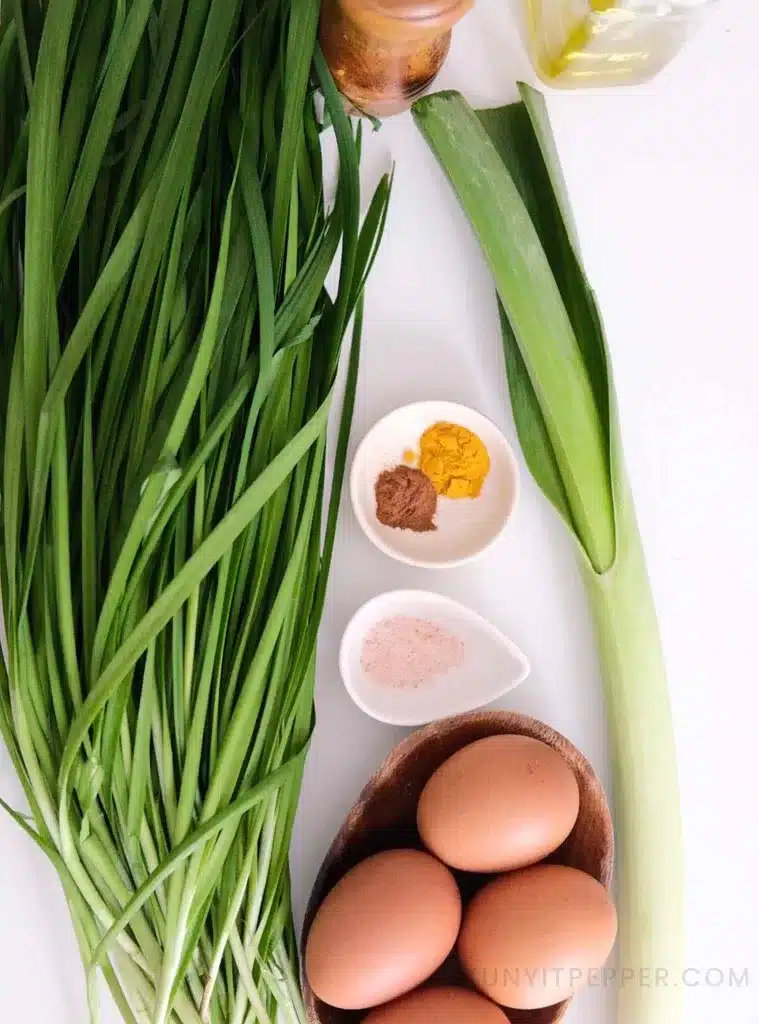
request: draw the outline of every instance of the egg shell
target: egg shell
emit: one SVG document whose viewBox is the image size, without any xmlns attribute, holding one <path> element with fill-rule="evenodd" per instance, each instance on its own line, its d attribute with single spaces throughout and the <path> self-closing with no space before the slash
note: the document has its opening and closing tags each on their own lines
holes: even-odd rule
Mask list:
<svg viewBox="0 0 759 1024">
<path fill-rule="evenodd" d="M 349 870 L 328 894 L 316 914 L 306 942 L 305 965 L 307 979 L 319 999 L 341 1009 L 365 1009 L 396 998 L 426 981 L 441 965 L 454 946 L 461 922 L 461 900 L 457 885 L 449 870 L 429 854 L 407 848 L 375 854 Z"/>
<path fill-rule="evenodd" d="M 428 781 L 421 795 L 417 810 L 417 826 L 425 846 L 446 864 L 460 870 L 485 873 L 513 870 L 536 863 L 555 851 L 571 833 L 579 813 L 580 799 L 578 782 L 570 765 L 560 753 L 536 739 L 522 735 L 494 735 L 468 745 L 446 760 Z"/>
<path fill-rule="evenodd" d="M 502 1005 L 519 1009 L 535 1009 L 553 1005 L 569 998 L 587 983 L 592 972 L 602 967 L 612 950 L 617 930 L 616 912 L 606 889 L 592 877 L 573 868 L 557 865 L 539 865 L 503 876 L 491 882 L 478 892 L 467 908 L 459 939 L 458 950 L 461 965 L 472 983 L 487 996 Z"/>
<path fill-rule="evenodd" d="M 419 989 L 374 1010 L 364 1019 L 363 1024 L 509 1024 L 508 1019 L 500 1008 L 482 996 L 466 989 L 448 986 Z"/>
</svg>

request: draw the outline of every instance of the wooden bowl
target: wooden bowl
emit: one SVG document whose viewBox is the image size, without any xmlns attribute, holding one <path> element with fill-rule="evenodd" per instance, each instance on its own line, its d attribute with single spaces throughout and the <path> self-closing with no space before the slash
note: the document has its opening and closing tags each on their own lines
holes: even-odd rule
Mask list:
<svg viewBox="0 0 759 1024">
<path fill-rule="evenodd" d="M 326 895 L 348 870 L 369 856 L 388 849 L 404 847 L 423 848 L 416 829 L 416 807 L 424 785 L 439 766 L 456 751 L 477 740 L 496 734 L 515 734 L 533 737 L 552 747 L 568 761 L 576 775 L 581 795 L 578 820 L 570 836 L 547 861 L 572 866 L 592 875 L 608 889 L 612 878 L 614 848 L 612 820 L 603 790 L 589 762 L 563 735 L 531 717 L 508 711 L 486 711 L 453 717 L 422 728 L 396 746 L 363 790 L 336 837 L 320 869 L 305 914 L 302 949 L 316 913 Z M 316 998 L 304 975 L 303 986 L 310 1024 L 357 1024 L 369 1011 L 347 1011 L 331 1007 Z M 511 1024 L 553 1024 L 561 1019 L 569 1005 L 568 1001 L 538 1010 L 505 1009 Z M 455 872 L 465 902 L 490 876 Z M 453 954 L 432 980 L 454 981 L 469 988 Z"/>
</svg>

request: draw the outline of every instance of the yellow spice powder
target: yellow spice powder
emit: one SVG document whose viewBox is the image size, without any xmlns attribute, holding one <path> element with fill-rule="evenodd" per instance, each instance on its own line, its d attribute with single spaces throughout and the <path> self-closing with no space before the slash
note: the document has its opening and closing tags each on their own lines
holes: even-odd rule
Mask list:
<svg viewBox="0 0 759 1024">
<path fill-rule="evenodd" d="M 454 499 L 468 497 L 473 498 L 479 495 L 490 468 L 490 459 L 486 447 L 476 434 L 461 426 L 452 423 L 440 422 L 428 428 L 422 436 L 420 446 L 421 450 L 419 466 L 432 482 L 438 494 Z"/>
</svg>

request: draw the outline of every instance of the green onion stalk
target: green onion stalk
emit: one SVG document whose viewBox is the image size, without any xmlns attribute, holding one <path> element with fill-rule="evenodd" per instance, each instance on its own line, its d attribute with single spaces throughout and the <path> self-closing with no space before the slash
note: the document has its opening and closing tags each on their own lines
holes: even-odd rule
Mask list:
<svg viewBox="0 0 759 1024">
<path fill-rule="evenodd" d="M 383 228 L 391 183 L 383 178 L 360 224 L 359 146 L 316 43 L 319 0 L 50 0 L 44 4 L 3 2 L 0 18 L 0 589 L 7 639 L 0 666 L 0 730 L 25 793 L 31 816 L 2 804 L 50 859 L 62 882 L 86 974 L 90 1017 L 96 1021 L 101 974 L 126 1024 L 262 1024 L 304 1021 L 290 899 L 288 849 L 313 717 L 315 647 L 333 544 L 358 367 L 362 293 Z M 343 335 L 356 314 L 331 492 L 324 505 L 326 435 Z M 336 200 L 328 209 L 322 191 L 322 137 L 334 132 L 339 158 Z M 339 280 L 331 298 L 324 281 L 338 253 Z M 317 117 L 316 88 L 323 92 L 325 116 Z"/>
<path fill-rule="evenodd" d="M 521 84 L 521 103 L 475 113 L 459 93 L 445 92 L 423 98 L 414 105 L 414 119 L 448 177 L 481 244 L 498 292 L 510 395 L 519 440 L 531 473 L 572 534 L 595 622 L 612 744 L 614 798 L 618 856 L 619 963 L 618 1024 L 674 1024 L 681 1019 L 681 988 L 677 986 L 683 955 L 683 857 L 675 749 L 660 635 L 623 455 L 609 355 L 596 299 L 584 273 L 576 231 L 543 99 L 535 90 Z"/>
</svg>

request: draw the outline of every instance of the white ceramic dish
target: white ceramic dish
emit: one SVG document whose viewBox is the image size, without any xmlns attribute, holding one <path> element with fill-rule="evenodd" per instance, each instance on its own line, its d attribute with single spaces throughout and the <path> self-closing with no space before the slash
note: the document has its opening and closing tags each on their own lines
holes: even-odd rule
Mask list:
<svg viewBox="0 0 759 1024">
<path fill-rule="evenodd" d="M 454 402 L 427 401 L 401 407 L 380 420 L 367 434 L 357 449 L 352 466 L 350 482 L 351 499 L 356 516 L 367 537 L 383 552 L 402 562 L 424 568 L 448 568 L 468 562 L 483 554 L 502 533 L 516 506 L 519 487 L 519 472 L 517 460 L 509 443 L 494 423 L 476 411 Z M 405 450 L 418 451 L 419 440 L 426 429 L 440 421 L 453 422 L 476 432 L 489 451 L 491 467 L 480 495 L 475 499 L 439 499 L 435 531 L 421 533 L 383 526 L 376 517 L 375 483 L 380 473 L 402 463 Z"/>
<path fill-rule="evenodd" d="M 349 623 L 342 638 L 339 661 L 342 678 L 350 696 L 365 713 L 378 720 L 392 725 L 415 726 L 474 710 L 494 701 L 525 680 L 531 669 L 527 659 L 517 646 L 478 613 L 445 596 L 426 591 L 398 590 L 379 595 L 362 606 Z M 464 656 L 460 665 L 448 672 L 412 688 L 395 687 L 375 681 L 367 675 L 361 664 L 363 641 L 369 630 L 380 621 L 395 616 L 411 616 L 431 621 L 459 637 L 464 643 Z"/>
</svg>

